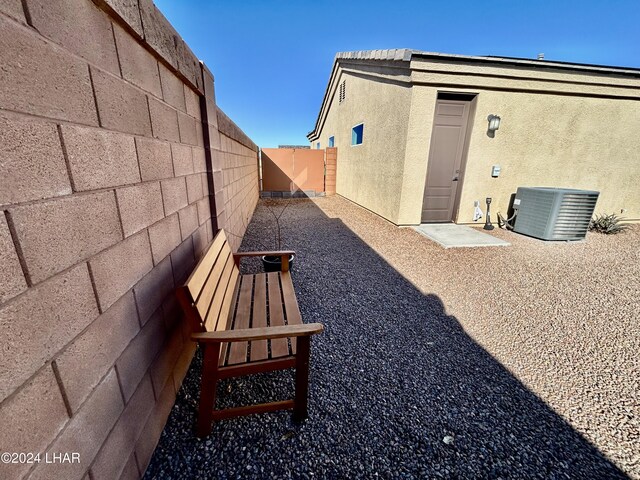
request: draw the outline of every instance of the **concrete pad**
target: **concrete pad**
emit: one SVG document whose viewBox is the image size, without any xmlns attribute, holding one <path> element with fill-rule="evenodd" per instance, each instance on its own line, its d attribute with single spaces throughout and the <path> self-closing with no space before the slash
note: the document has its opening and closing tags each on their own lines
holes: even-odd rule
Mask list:
<svg viewBox="0 0 640 480">
<path fill-rule="evenodd" d="M 422 224 L 414 229 L 431 240 L 437 243 L 446 249 L 451 248 L 485 247 L 496 246 L 510 246 L 510 243 L 490 235 L 480 230 L 466 226 L 449 223 L 444 224 Z"/>
</svg>

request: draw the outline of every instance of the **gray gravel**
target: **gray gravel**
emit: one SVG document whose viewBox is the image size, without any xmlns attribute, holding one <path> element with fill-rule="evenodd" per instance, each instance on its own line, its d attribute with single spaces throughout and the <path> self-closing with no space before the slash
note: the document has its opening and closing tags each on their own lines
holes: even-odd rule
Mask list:
<svg viewBox="0 0 640 480">
<path fill-rule="evenodd" d="M 286 411 L 218 422 L 209 437 L 201 441 L 193 435 L 201 358 L 197 355 L 184 383 L 145 478 L 613 478 L 640 477 L 640 385 L 638 320 L 640 283 L 640 227 L 618 236 L 588 235 L 586 243 L 546 243 L 499 230 L 493 234 L 512 243 L 512 247 L 444 250 L 411 229 L 401 229 L 339 197 L 293 201 L 283 217 L 284 246 L 298 251 L 292 275 L 305 322 L 323 321 L 326 330 L 312 341 L 310 419 L 298 427 Z M 293 394 L 293 377 L 290 371 L 226 381 L 220 387 L 219 407 L 286 398 Z M 273 218 L 261 200 L 241 249 L 267 248 Z M 251 261 L 242 267 L 252 272 L 260 267 Z"/>
</svg>

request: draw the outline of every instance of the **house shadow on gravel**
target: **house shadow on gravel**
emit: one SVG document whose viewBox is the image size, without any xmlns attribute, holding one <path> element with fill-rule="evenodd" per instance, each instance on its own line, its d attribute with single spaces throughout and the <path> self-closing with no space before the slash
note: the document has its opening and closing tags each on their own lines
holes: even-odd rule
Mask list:
<svg viewBox="0 0 640 480">
<path fill-rule="evenodd" d="M 302 426 L 293 423 L 289 412 L 271 413 L 217 422 L 209 438 L 196 439 L 194 429 L 199 391 L 201 358 L 198 352 L 188 373 L 145 477 L 150 478 L 377 478 L 628 478 L 610 461 L 465 333 L 455 317 L 447 315 L 439 296 L 420 292 L 338 219 L 328 218 L 311 200 L 292 200 L 283 218 L 284 247 L 299 252 L 292 271 L 304 322 L 324 322 L 325 332 L 312 340 L 309 418 Z M 220 386 L 218 408 L 293 397 L 293 374 L 289 371 L 225 381 Z M 243 251 L 269 247 L 273 217 L 265 205 L 273 201 L 259 203 L 242 246 Z M 250 261 L 242 267 L 247 273 L 262 268 Z"/>
</svg>

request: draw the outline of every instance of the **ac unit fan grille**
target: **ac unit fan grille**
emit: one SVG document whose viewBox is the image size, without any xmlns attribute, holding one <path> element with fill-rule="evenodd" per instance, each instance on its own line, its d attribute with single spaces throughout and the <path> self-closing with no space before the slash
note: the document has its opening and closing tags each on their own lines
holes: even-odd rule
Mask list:
<svg viewBox="0 0 640 480">
<path fill-rule="evenodd" d="M 597 201 L 598 195 L 586 195 L 564 194 L 556 218 L 555 224 L 551 235 L 556 239 L 573 238 L 577 236 L 585 236 Z"/>
<path fill-rule="evenodd" d="M 514 229 L 516 232 L 546 240 L 579 240 L 585 238 L 594 209 L 600 192 L 569 189 L 538 187 L 519 187 L 515 197 L 520 201 Z"/>
</svg>

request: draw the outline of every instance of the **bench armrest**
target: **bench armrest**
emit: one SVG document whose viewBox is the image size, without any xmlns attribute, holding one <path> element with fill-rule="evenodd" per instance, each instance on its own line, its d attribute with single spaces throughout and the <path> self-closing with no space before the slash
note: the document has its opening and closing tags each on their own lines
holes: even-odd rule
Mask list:
<svg viewBox="0 0 640 480">
<path fill-rule="evenodd" d="M 284 338 L 290 337 L 309 336 L 323 331 L 323 325 L 319 323 L 294 325 L 244 329 L 197 333 L 191 335 L 191 339 L 195 341 L 207 343 L 220 343 Z"/>
<path fill-rule="evenodd" d="M 264 251 L 244 252 L 240 252 L 233 254 L 234 262 L 237 267 L 239 267 L 241 258 L 246 257 L 266 256 L 270 256 L 281 257 L 282 271 L 285 272 L 289 270 L 289 256 L 295 254 L 295 251 L 286 250 L 284 251 Z"/>
<path fill-rule="evenodd" d="M 295 251 L 287 250 L 282 251 L 265 251 L 243 252 L 233 253 L 234 258 L 250 257 L 261 256 L 281 256 L 279 257 L 296 254 Z"/>
</svg>

